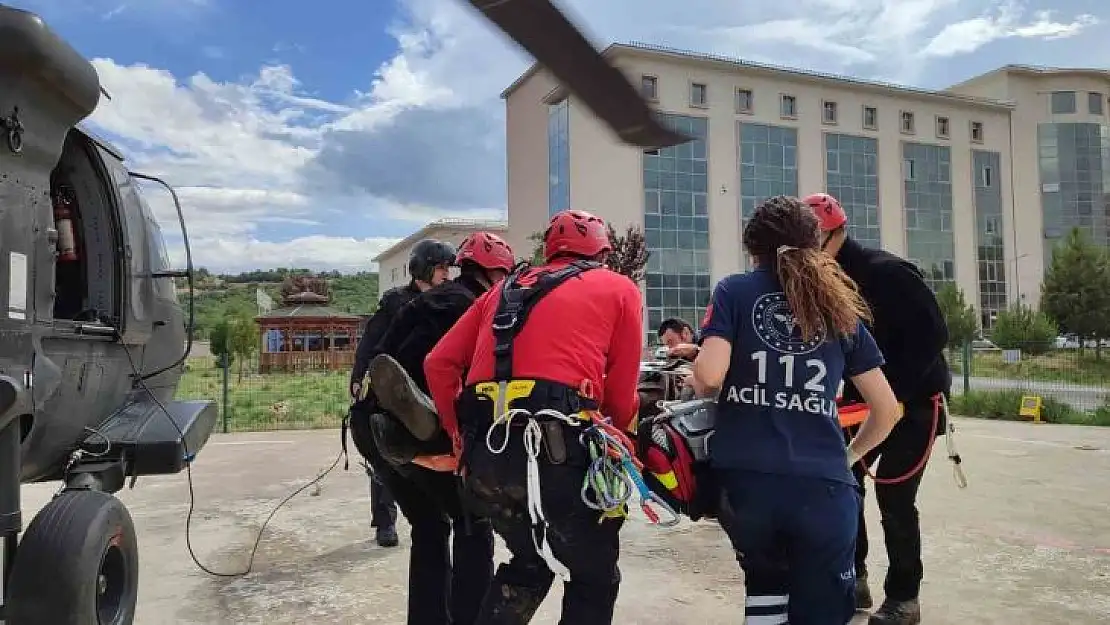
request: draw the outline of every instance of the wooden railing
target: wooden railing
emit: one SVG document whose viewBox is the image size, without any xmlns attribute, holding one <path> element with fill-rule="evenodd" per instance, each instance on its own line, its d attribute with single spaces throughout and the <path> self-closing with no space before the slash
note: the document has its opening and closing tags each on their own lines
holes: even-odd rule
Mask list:
<svg viewBox="0 0 1110 625">
<path fill-rule="evenodd" d="M 277 371 L 332 370 L 350 370 L 354 365 L 355 351 L 314 351 L 263 353 L 259 354 L 259 373 L 265 373 Z"/>
</svg>

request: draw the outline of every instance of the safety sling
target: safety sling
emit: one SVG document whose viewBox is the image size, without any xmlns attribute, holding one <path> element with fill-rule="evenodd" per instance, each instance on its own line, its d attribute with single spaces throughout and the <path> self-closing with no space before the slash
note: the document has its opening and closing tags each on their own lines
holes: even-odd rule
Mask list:
<svg viewBox="0 0 1110 625">
<path fill-rule="evenodd" d="M 587 426 L 578 439 L 591 453 L 601 455 L 603 460 L 639 477 L 630 444 L 623 445 L 613 437 L 614 429 L 602 421 L 593 398 L 579 389 L 567 389 L 562 402 L 544 402 L 542 388 L 553 400 L 561 385 L 541 380 L 519 380 L 513 378 L 513 357 L 514 343 L 532 310 L 542 298 L 569 280 L 603 266 L 597 262 L 576 260 L 563 267 L 538 274 L 531 285 L 520 284 L 525 268 L 517 270 L 504 280 L 492 325 L 494 340 L 494 381 L 476 384 L 473 389 L 475 395 L 492 400 L 494 404 L 494 419 L 486 434 L 487 449 L 494 454 L 501 454 L 508 447 L 512 422 L 518 418 L 524 419 L 523 439 L 527 460 L 527 499 L 534 547 L 553 573 L 566 581 L 570 579 L 570 572 L 555 556 L 547 539 L 547 521 L 543 510 L 539 472 L 539 457 L 543 443 L 547 442 L 549 455 L 559 455 L 558 451 L 564 426 L 579 428 Z M 588 506 L 601 510 L 601 506 L 587 498 L 586 491 L 598 481 L 590 476 L 596 474 L 596 467 L 591 466 L 583 488 L 583 499 Z M 528 397 L 535 411 L 514 407 L 512 403 Z M 500 443 L 494 442 L 494 433 L 500 428 L 504 428 L 504 437 Z M 562 403 L 566 412 L 541 406 Z M 612 503 L 623 508 L 623 500 Z M 610 509 L 605 516 L 615 516 Z M 591 456 L 591 465 L 598 464 Z M 565 445 L 561 452 L 565 459 Z"/>
</svg>

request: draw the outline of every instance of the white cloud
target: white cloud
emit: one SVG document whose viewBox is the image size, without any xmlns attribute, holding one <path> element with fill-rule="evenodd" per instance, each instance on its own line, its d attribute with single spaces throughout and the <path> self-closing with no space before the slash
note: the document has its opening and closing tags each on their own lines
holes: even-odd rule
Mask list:
<svg viewBox="0 0 1110 625">
<path fill-rule="evenodd" d="M 365 268 L 370 258 L 394 240 L 377 226 L 401 223 L 387 234 L 396 235 L 442 215 L 498 219 L 504 210 L 503 104 L 496 97 L 531 61 L 459 0 L 392 0 L 400 10 L 390 34 L 397 40 L 397 53 L 377 68 L 368 84 L 352 86 L 350 97 L 335 102 L 308 91 L 288 65 L 268 65 L 238 81 L 218 82 L 202 72 L 185 78 L 155 67 L 97 59 L 95 65 L 113 100 L 101 102 L 92 122 L 125 150 L 135 167 L 165 178 L 179 188 L 199 265 L 237 269 L 289 264 L 334 268 Z M 797 2 L 708 0 L 568 0 L 568 11 L 589 25 L 587 31 L 598 44 L 636 40 L 829 72 L 844 72 L 889 80 L 916 81 L 942 57 L 965 56 L 1001 39 L 1049 40 L 1069 38 L 1100 23 L 1094 16 L 1064 9 L 1070 0 L 1055 3 L 1056 12 L 1038 11 L 1048 0 L 801 0 Z M 167 196 L 153 189 L 147 194 L 174 250 L 175 215 Z M 310 54 L 312 46 L 284 42 L 274 50 Z M 192 0 L 194 14 L 220 10 L 214 2 Z M 95 0 L 103 14 L 126 3 Z M 203 53 L 212 59 L 225 52 L 214 48 Z M 358 231 L 340 224 L 359 224 Z"/>
<path fill-rule="evenodd" d="M 947 57 L 970 53 L 993 41 L 1012 38 L 1050 40 L 1072 37 L 1087 29 L 1100 23 L 1098 18 L 1089 14 L 1081 14 L 1066 23 L 1054 19 L 1051 11 L 1037 11 L 1030 22 L 1023 20 L 1023 10 L 1018 6 L 1007 4 L 980 16 L 947 25 L 927 43 L 920 55 L 926 57 Z"/>
</svg>

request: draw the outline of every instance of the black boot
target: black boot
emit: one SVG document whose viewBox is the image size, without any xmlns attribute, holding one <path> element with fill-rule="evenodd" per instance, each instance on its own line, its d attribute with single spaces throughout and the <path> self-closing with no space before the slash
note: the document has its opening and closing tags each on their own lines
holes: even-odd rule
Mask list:
<svg viewBox="0 0 1110 625">
<path fill-rule="evenodd" d="M 917 625 L 921 623 L 920 605 L 917 599 L 906 601 L 898 601 L 887 598 L 882 605 L 869 619 L 869 625 Z"/>
<path fill-rule="evenodd" d="M 867 573 L 856 577 L 854 590 L 855 596 L 855 605 L 857 610 L 866 610 L 873 607 L 873 600 L 868 583 Z"/>
<path fill-rule="evenodd" d="M 414 437 L 422 441 L 429 441 L 436 437 L 440 430 L 438 417 L 432 400 L 423 393 L 399 363 L 387 354 L 378 354 L 369 365 L 370 384 L 382 408 L 398 418 Z"/>
</svg>

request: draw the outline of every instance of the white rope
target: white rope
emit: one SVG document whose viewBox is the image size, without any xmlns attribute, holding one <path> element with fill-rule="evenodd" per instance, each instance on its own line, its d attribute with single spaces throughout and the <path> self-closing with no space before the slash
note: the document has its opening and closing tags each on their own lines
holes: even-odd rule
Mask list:
<svg viewBox="0 0 1110 625">
<path fill-rule="evenodd" d="M 551 571 L 565 582 L 570 580 L 570 571 L 554 554 L 547 539 L 547 523 L 542 504 L 542 493 L 539 469 L 539 456 L 542 450 L 543 430 L 537 417 L 550 417 L 576 427 L 581 425 L 582 421 L 552 409 L 544 409 L 535 413 L 522 409 L 511 409 L 503 415 L 496 418 L 487 431 L 486 439 L 487 449 L 494 454 L 502 454 L 509 444 L 511 423 L 518 417 L 525 417 L 527 421 L 523 433 L 523 441 L 527 460 L 526 479 L 529 516 L 533 527 L 532 536 L 534 546 L 537 552 L 544 560 Z M 500 426 L 504 427 L 504 439 L 500 445 L 494 445 L 492 437 L 494 432 Z"/>
<path fill-rule="evenodd" d="M 967 488 L 968 482 L 965 474 L 962 468 L 962 458 L 958 452 L 955 439 L 955 433 L 956 429 L 952 420 L 952 416 L 948 408 L 947 398 L 941 393 L 941 408 L 943 409 L 946 421 L 946 446 L 949 459 L 953 465 L 953 474 L 958 488 L 963 489 Z"/>
</svg>

